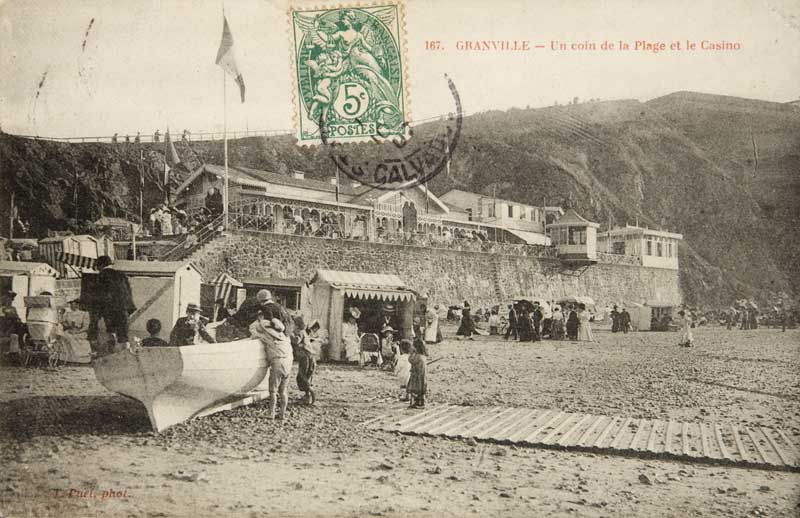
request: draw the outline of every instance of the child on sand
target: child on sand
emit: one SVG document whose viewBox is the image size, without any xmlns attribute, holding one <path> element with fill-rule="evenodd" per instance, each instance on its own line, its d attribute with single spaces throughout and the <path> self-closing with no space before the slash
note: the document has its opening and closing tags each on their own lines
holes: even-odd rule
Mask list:
<svg viewBox="0 0 800 518">
<path fill-rule="evenodd" d="M 423 340 L 417 339 L 414 344 L 413 352 L 409 357 L 409 362 L 411 366 L 409 379 L 407 388 L 410 399 L 410 403 L 409 408 L 424 408 L 427 389 L 426 373 L 427 353 Z"/>
<path fill-rule="evenodd" d="M 399 349 L 399 353 L 397 357 L 397 361 L 394 367 L 394 373 L 397 377 L 401 390 L 400 401 L 409 401 L 408 390 L 408 385 L 411 369 L 411 365 L 409 361 L 409 357 L 413 346 L 411 340 L 407 339 L 400 340 Z"/>
<path fill-rule="evenodd" d="M 266 320 L 264 313 L 259 310 L 256 321 L 250 327 L 251 336 L 260 339 L 266 348 L 266 355 L 269 366 L 269 384 L 270 418 L 275 420 L 276 414 L 276 406 L 279 398 L 280 408 L 277 417 L 280 421 L 284 418 L 288 402 L 288 379 L 292 368 L 293 356 L 290 338 L 284 334 L 285 327 L 279 319 Z"/>
<path fill-rule="evenodd" d="M 169 344 L 158 336 L 162 328 L 160 320 L 156 319 L 149 319 L 146 324 L 146 328 L 150 336 L 142 340 L 142 347 L 167 347 Z"/>
<path fill-rule="evenodd" d="M 313 389 L 313 376 L 316 369 L 316 359 L 312 349 L 311 340 L 306 329 L 302 316 L 295 316 L 295 330 L 294 334 L 295 346 L 294 350 L 295 356 L 298 361 L 298 371 L 296 379 L 299 390 L 305 393 L 304 400 L 305 404 L 310 405 L 314 403 L 315 399 L 315 393 Z"/>
</svg>

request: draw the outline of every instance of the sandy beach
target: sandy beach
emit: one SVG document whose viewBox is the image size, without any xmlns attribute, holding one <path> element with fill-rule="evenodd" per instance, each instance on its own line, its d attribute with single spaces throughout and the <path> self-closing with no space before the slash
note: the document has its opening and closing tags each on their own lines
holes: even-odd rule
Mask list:
<svg viewBox="0 0 800 518">
<path fill-rule="evenodd" d="M 269 420 L 266 405 L 261 403 L 180 424 L 159 435 L 151 432 L 145 411 L 139 404 L 104 390 L 89 367 L 68 366 L 53 370 L 4 366 L 0 372 L 0 473 L 0 513 L 1 517 L 170 516 L 695 516 L 797 516 L 800 511 L 800 473 L 647 458 L 531 448 L 440 438 L 406 436 L 366 429 L 364 421 L 399 409 L 395 379 L 388 372 L 322 363 L 317 374 L 318 404 L 312 408 L 298 404 L 300 395 L 292 379 L 288 420 L 282 423 Z M 505 405 L 634 417 L 779 427 L 800 446 L 800 331 L 772 329 L 741 331 L 715 327 L 696 329 L 694 349 L 678 348 L 676 333 L 596 334 L 598 343 L 545 342 L 520 344 L 482 335 L 472 342 L 453 339 L 454 329 L 446 328 L 446 341 L 431 347 L 430 359 L 443 358 L 428 368 L 430 404 Z"/>
</svg>

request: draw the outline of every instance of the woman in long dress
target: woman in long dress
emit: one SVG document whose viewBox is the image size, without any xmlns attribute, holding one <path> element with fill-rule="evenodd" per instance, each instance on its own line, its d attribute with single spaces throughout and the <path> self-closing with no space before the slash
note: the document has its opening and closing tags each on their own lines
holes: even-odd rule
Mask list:
<svg viewBox="0 0 800 518">
<path fill-rule="evenodd" d="M 433 308 L 428 310 L 426 314 L 426 322 L 427 326 L 424 333 L 424 339 L 426 343 L 437 343 L 438 325 L 439 316 L 438 314 L 439 304 L 433 306 Z"/>
<path fill-rule="evenodd" d="M 344 353 L 346 361 L 353 362 L 359 360 L 360 348 L 360 338 L 358 332 L 357 318 L 360 318 L 360 310 L 356 307 L 351 308 L 347 320 L 342 325 L 342 342 L 344 346 Z"/>
<path fill-rule="evenodd" d="M 579 315 L 580 325 L 578 331 L 578 340 L 583 341 L 594 342 L 594 340 L 590 322 L 591 314 L 586 308 L 585 304 L 579 304 Z"/>
<path fill-rule="evenodd" d="M 684 310 L 678 311 L 679 318 L 679 322 L 681 326 L 681 335 L 679 343 L 680 346 L 691 347 L 693 346 L 693 335 L 691 329 L 692 321 L 690 317 L 686 314 Z"/>
<path fill-rule="evenodd" d="M 469 304 L 465 301 L 463 310 L 462 311 L 462 315 L 461 322 L 456 334 L 459 336 L 463 336 L 471 340 L 475 340 L 472 336 L 475 332 L 475 325 L 470 312 L 470 308 Z"/>
</svg>

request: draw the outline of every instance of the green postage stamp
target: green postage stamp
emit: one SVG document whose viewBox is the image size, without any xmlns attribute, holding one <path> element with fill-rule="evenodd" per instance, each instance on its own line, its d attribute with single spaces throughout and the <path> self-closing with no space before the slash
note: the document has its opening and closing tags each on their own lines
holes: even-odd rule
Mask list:
<svg viewBox="0 0 800 518">
<path fill-rule="evenodd" d="M 402 3 L 366 6 L 341 6 L 326 8 L 306 8 L 294 7 L 289 9 L 294 83 L 293 88 L 296 136 L 299 145 L 356 142 L 407 136 L 409 107 L 406 92 L 404 15 Z"/>
</svg>

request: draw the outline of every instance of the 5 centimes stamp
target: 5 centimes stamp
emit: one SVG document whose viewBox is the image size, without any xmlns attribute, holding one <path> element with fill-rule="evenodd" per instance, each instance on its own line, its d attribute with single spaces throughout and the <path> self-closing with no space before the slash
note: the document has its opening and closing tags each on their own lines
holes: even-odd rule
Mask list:
<svg viewBox="0 0 800 518">
<path fill-rule="evenodd" d="M 406 82 L 404 46 L 405 36 L 403 3 L 366 6 L 338 6 L 327 8 L 304 8 L 293 5 L 289 11 L 292 43 L 293 87 L 296 133 L 297 141 L 299 145 L 320 144 L 324 140 L 343 143 L 368 141 L 375 137 L 406 137 L 409 115 Z"/>
</svg>

